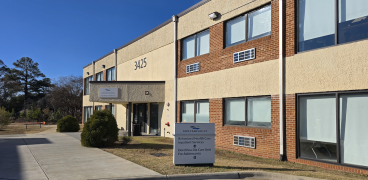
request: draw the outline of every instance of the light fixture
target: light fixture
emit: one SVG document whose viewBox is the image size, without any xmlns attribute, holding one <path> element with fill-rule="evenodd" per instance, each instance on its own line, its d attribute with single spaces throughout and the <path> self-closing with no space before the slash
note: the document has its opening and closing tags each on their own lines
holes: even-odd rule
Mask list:
<svg viewBox="0 0 368 180">
<path fill-rule="evenodd" d="M 105 68 L 105 65 L 101 65 L 102 68 Z"/>
<path fill-rule="evenodd" d="M 86 72 L 87 75 L 89 75 L 89 72 Z"/>
<path fill-rule="evenodd" d="M 209 18 L 212 20 L 216 19 L 219 15 L 219 13 L 218 12 L 214 12 L 210 14 L 209 13 Z"/>
<path fill-rule="evenodd" d="M 149 91 L 145 91 L 145 95 L 149 95 Z"/>
</svg>

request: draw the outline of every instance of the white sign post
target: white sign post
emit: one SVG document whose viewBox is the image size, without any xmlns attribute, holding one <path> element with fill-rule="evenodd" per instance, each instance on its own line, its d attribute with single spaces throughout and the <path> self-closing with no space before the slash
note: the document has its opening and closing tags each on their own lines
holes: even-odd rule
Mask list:
<svg viewBox="0 0 368 180">
<path fill-rule="evenodd" d="M 99 98 L 118 98 L 118 88 L 99 88 Z"/>
<path fill-rule="evenodd" d="M 174 161 L 173 159 L 175 165 L 203 164 L 215 164 L 215 123 L 176 123 L 174 129 L 175 127 L 174 142 Z"/>
</svg>

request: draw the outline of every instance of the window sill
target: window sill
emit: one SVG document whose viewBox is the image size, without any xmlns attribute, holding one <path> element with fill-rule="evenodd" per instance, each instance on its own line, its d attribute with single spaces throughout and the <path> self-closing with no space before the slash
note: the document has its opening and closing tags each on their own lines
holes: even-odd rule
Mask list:
<svg viewBox="0 0 368 180">
<path fill-rule="evenodd" d="M 211 53 L 207 53 L 205 54 L 204 54 L 190 58 L 186 59 L 182 59 L 181 61 L 184 61 L 194 59 L 198 57 L 203 57 L 201 56 L 209 55 Z"/>
<path fill-rule="evenodd" d="M 233 47 L 240 45 L 248 44 L 252 42 L 257 42 L 257 41 L 261 42 L 272 38 L 270 37 L 273 35 L 269 35 L 262 37 L 248 41 L 240 43 L 238 43 L 233 45 L 227 46 L 223 49 L 225 49 Z"/>
<path fill-rule="evenodd" d="M 321 50 L 334 47 L 338 47 L 338 46 L 350 44 L 359 42 L 363 41 L 367 41 L 368 39 L 363 39 L 359 40 L 348 42 L 337 44 L 329 46 L 319 48 L 303 51 L 299 52 L 298 49 L 296 54 L 301 54 L 310 52 L 314 51 Z"/>
<path fill-rule="evenodd" d="M 223 127 L 239 127 L 243 128 L 256 129 L 262 129 L 271 130 L 271 127 L 261 127 L 253 126 L 239 125 L 234 125 L 224 124 Z"/>
</svg>

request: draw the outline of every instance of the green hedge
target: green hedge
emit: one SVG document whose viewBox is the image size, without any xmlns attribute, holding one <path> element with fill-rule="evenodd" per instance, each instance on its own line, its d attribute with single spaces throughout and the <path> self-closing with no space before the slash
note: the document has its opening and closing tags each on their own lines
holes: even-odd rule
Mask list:
<svg viewBox="0 0 368 180">
<path fill-rule="evenodd" d="M 84 126 L 81 136 L 81 143 L 83 146 L 90 147 L 100 147 L 109 146 L 113 144 L 114 142 L 118 140 L 118 134 L 119 130 L 117 127 L 117 123 L 115 117 L 112 115 L 110 111 L 106 109 L 107 110 L 99 111 L 95 111 L 92 116 L 88 119 Z"/>
<path fill-rule="evenodd" d="M 57 132 L 77 132 L 81 129 L 80 128 L 77 118 L 73 117 L 69 115 L 62 118 L 57 121 Z"/>
</svg>

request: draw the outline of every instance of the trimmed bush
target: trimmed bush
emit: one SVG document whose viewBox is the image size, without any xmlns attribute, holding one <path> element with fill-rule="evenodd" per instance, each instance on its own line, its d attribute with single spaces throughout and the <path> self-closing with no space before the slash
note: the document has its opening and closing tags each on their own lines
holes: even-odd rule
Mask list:
<svg viewBox="0 0 368 180">
<path fill-rule="evenodd" d="M 117 123 L 115 118 L 111 113 L 109 110 L 106 109 L 102 111 L 94 111 L 93 115 L 88 119 L 84 126 L 81 136 L 81 143 L 83 146 L 90 147 L 103 147 L 112 145 L 114 142 L 118 140 L 118 134 L 119 130 L 117 127 Z"/>
<path fill-rule="evenodd" d="M 0 129 L 6 128 L 11 122 L 10 120 L 10 116 L 11 116 L 9 112 L 8 113 L 4 107 L 0 107 Z"/>
<path fill-rule="evenodd" d="M 77 132 L 81 129 L 80 128 L 77 118 L 73 117 L 69 115 L 62 118 L 57 121 L 57 132 Z"/>
</svg>

